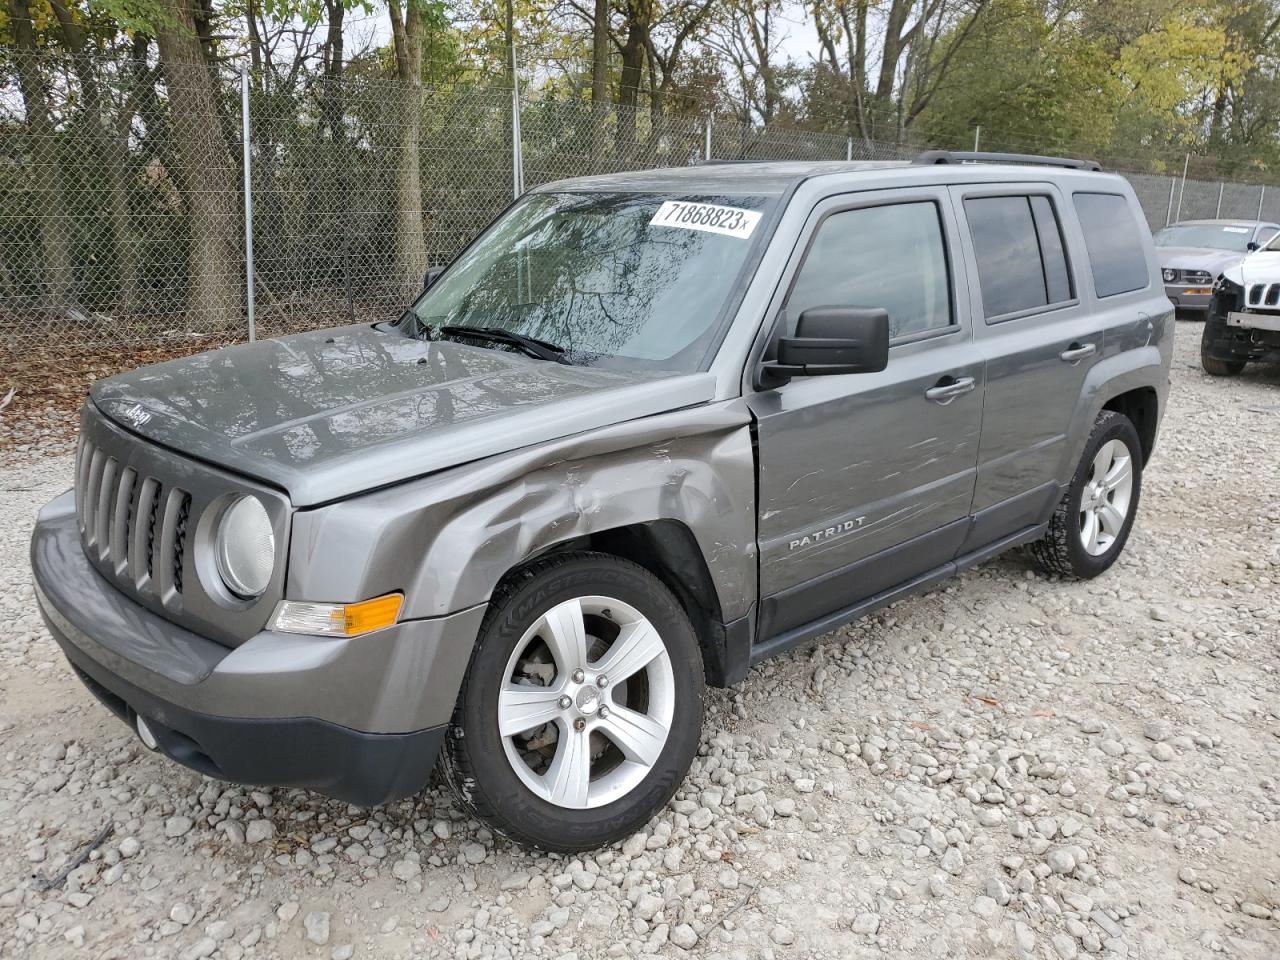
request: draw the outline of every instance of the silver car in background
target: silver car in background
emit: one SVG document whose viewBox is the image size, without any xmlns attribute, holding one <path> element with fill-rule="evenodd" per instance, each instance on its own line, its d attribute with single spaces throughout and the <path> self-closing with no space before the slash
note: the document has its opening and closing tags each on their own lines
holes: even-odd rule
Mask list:
<svg viewBox="0 0 1280 960">
<path fill-rule="evenodd" d="M 1218 219 L 1182 221 L 1168 226 L 1154 234 L 1166 294 L 1175 307 L 1178 317 L 1203 320 L 1208 314 L 1214 282 L 1226 270 L 1240 263 L 1248 253 L 1263 246 L 1280 232 L 1280 223 Z"/>
</svg>

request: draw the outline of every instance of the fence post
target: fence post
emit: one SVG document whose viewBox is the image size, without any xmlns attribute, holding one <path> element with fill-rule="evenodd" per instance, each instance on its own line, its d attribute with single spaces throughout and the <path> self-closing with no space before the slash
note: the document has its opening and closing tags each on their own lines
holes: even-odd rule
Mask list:
<svg viewBox="0 0 1280 960">
<path fill-rule="evenodd" d="M 1220 217 L 1225 184 L 1221 181 L 1215 213 L 1215 219 Z"/>
<path fill-rule="evenodd" d="M 1181 182 L 1181 189 L 1179 190 L 1177 208 L 1175 216 L 1175 221 L 1180 223 L 1181 217 L 1181 209 L 1182 203 L 1185 193 L 1185 187 L 1189 163 L 1189 153 L 1184 156 L 1184 167 Z"/>
<path fill-rule="evenodd" d="M 516 47 L 513 42 L 510 52 L 512 67 L 512 132 L 513 196 L 518 199 L 523 194 L 523 160 L 520 121 L 520 102 Z"/>
<path fill-rule="evenodd" d="M 1260 193 L 1258 205 L 1257 215 L 1255 219 L 1260 222 L 1262 214 L 1265 195 L 1265 185 L 1260 186 Z"/>
<path fill-rule="evenodd" d="M 853 157 L 853 138 L 848 136 L 846 144 L 846 161 L 852 161 Z"/>
<path fill-rule="evenodd" d="M 707 118 L 704 130 L 704 160 L 708 161 L 711 160 L 712 148 L 712 135 L 713 117 L 709 114 Z"/>
<path fill-rule="evenodd" d="M 249 71 L 247 65 L 242 67 L 241 76 L 242 135 L 243 147 L 245 237 L 246 263 L 246 295 L 248 338 L 250 342 L 256 341 L 255 295 L 254 272 L 252 182 L 251 163 L 251 129 L 249 108 L 250 100 Z"/>
<path fill-rule="evenodd" d="M 981 125 L 975 125 L 974 142 L 973 150 L 975 153 L 979 152 Z"/>
<path fill-rule="evenodd" d="M 1177 178 L 1171 178 L 1168 206 L 1166 217 L 1166 226 L 1170 225 L 1172 221 L 1174 200 L 1175 190 L 1177 182 Z"/>
</svg>

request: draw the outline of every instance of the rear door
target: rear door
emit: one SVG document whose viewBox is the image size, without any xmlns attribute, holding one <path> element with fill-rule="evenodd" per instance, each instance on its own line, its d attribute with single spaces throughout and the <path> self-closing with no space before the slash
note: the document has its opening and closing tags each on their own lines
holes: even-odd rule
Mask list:
<svg viewBox="0 0 1280 960">
<path fill-rule="evenodd" d="M 985 359 L 986 393 L 973 506 L 974 524 L 961 552 L 985 546 L 1036 524 L 1059 495 L 1058 475 L 1076 404 L 1089 370 L 1102 354 L 1104 328 L 1081 294 L 1083 249 L 1073 218 L 1064 213 L 1068 200 L 1050 183 L 1017 183 L 998 186 L 958 186 L 951 189 L 962 224 L 962 244 L 977 281 L 972 290 L 975 338 Z"/>
<path fill-rule="evenodd" d="M 825 305 L 885 308 L 889 313 L 892 338 L 887 369 L 878 373 L 801 377 L 747 396 L 757 423 L 759 484 L 760 638 L 773 638 L 846 608 L 950 561 L 964 536 L 973 491 L 983 397 L 983 365 L 972 344 L 966 277 L 957 266 L 957 225 L 945 186 L 834 196 L 815 208 L 772 310 L 781 317 L 774 335 L 792 331 L 801 311 Z"/>
</svg>

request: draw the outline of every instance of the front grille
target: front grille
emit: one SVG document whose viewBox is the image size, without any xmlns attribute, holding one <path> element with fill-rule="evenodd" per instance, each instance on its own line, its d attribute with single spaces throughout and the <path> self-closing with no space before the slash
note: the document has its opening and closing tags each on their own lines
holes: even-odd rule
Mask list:
<svg viewBox="0 0 1280 960">
<path fill-rule="evenodd" d="M 154 477 L 142 476 L 82 436 L 77 458 L 76 495 L 78 518 L 86 552 L 138 591 L 161 597 L 171 587 L 181 594 L 181 572 L 185 563 L 186 528 L 191 506 L 191 494 L 176 486 L 166 486 Z M 173 545 L 168 557 L 160 556 L 167 542 Z"/>
<path fill-rule="evenodd" d="M 1261 283 L 1255 283 L 1248 290 L 1247 303 L 1252 306 L 1275 306 L 1280 304 L 1280 283 L 1265 284 Z"/>
<path fill-rule="evenodd" d="M 216 523 L 217 513 L 237 496 L 252 495 L 262 502 L 275 526 L 278 551 L 288 542 L 289 502 L 280 492 L 160 447 L 119 427 L 89 403 L 81 413 L 81 438 L 76 460 L 75 498 L 82 548 L 89 562 L 112 586 L 142 606 L 206 638 L 234 647 L 261 631 L 284 590 L 284 558 L 278 554 L 272 581 L 260 597 L 248 602 L 224 589 L 213 570 L 209 579 L 201 575 L 200 557 L 211 551 L 208 528 Z"/>
<path fill-rule="evenodd" d="M 1207 285 L 1212 283 L 1213 279 L 1212 275 L 1208 271 L 1200 270 L 1185 270 L 1181 272 L 1182 283 L 1196 285 Z"/>
</svg>

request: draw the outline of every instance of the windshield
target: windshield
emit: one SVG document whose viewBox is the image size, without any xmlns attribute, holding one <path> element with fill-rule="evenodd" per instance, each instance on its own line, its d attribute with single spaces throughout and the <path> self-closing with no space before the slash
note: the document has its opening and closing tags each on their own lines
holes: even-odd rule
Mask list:
<svg viewBox="0 0 1280 960">
<path fill-rule="evenodd" d="M 1216 249 L 1240 252 L 1245 252 L 1253 231 L 1252 225 L 1228 224 L 1187 224 L 1170 226 L 1159 231 L 1154 238 L 1157 247 L 1183 247 Z"/>
<path fill-rule="evenodd" d="M 763 229 L 762 220 L 775 198 L 761 195 L 683 196 L 646 193 L 534 193 L 518 203 L 455 261 L 405 316 L 404 327 L 411 334 L 435 338 L 444 327 L 490 328 L 520 334 L 561 348 L 570 363 L 683 371 L 698 370 L 718 338 L 732 289 Z"/>
</svg>

